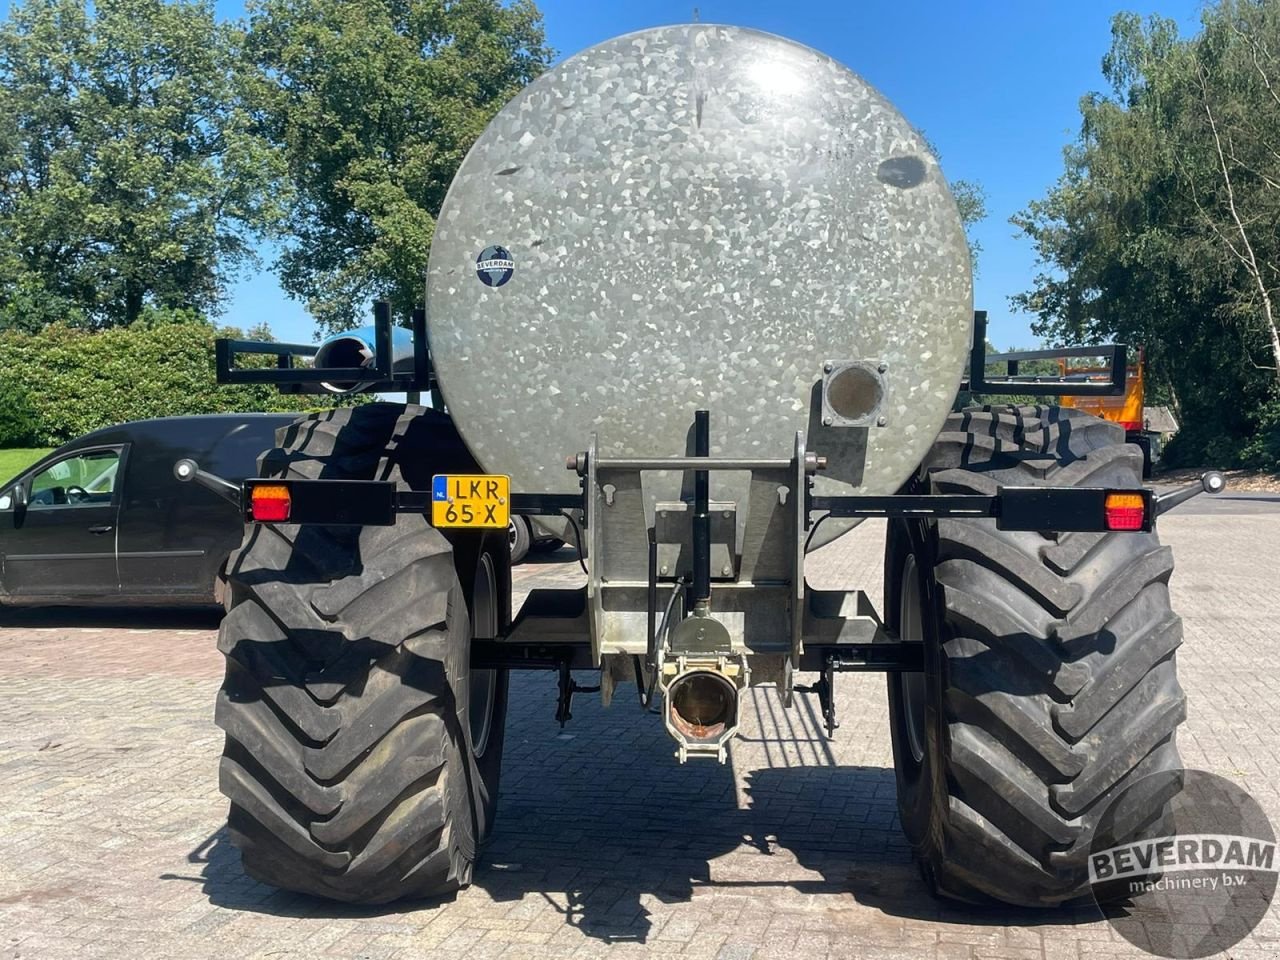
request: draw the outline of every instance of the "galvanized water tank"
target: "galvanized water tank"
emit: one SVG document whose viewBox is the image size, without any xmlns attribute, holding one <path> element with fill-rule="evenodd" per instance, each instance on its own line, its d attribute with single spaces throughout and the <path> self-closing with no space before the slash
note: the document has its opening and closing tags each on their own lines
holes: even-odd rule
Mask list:
<svg viewBox="0 0 1280 960">
<path fill-rule="evenodd" d="M 807 47 L 753 30 L 696 23 L 641 31 L 591 47 L 550 70 L 503 108 L 467 155 L 444 203 L 431 251 L 427 298 L 431 349 L 443 394 L 468 444 L 487 470 L 510 473 L 518 491 L 577 490 L 563 462 L 598 432 L 601 455 L 683 455 L 695 409 L 712 410 L 712 455 L 788 457 L 796 430 L 807 431 L 809 450 L 832 454 L 832 469 L 819 480 L 819 492 L 891 493 L 917 468 L 953 401 L 969 344 L 972 308 L 970 255 L 954 199 L 925 141 L 882 95 L 841 64 Z M 879 402 L 869 427 L 824 426 L 818 386 L 826 361 L 854 361 L 878 378 Z M 746 475 L 717 475 L 713 499 L 737 500 L 745 494 Z"/>
</svg>

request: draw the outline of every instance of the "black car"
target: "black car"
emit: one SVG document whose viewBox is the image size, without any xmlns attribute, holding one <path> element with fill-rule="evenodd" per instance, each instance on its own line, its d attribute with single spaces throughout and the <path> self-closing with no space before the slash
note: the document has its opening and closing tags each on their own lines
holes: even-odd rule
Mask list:
<svg viewBox="0 0 1280 960">
<path fill-rule="evenodd" d="M 296 419 L 292 414 L 222 414 L 155 419 L 128 423 L 95 431 L 64 445 L 0 488 L 0 602 L 166 603 L 214 603 L 217 580 L 229 553 L 239 545 L 245 528 L 236 508 L 200 485 L 176 481 L 172 464 L 187 456 L 204 468 L 235 482 L 256 474 L 257 456 L 274 445 L 274 432 Z"/>
</svg>

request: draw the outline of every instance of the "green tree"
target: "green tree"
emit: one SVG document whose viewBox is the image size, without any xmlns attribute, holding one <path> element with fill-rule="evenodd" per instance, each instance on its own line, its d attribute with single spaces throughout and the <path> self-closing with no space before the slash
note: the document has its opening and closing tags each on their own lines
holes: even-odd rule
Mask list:
<svg viewBox="0 0 1280 960">
<path fill-rule="evenodd" d="M 1275 297 L 1280 280 L 1280 14 L 1280 5 L 1270 0 L 1225 0 L 1204 10 L 1202 32 L 1188 40 L 1180 39 L 1172 21 L 1122 14 L 1113 19 L 1113 45 L 1102 65 L 1112 91 L 1082 99 L 1080 138 L 1065 151 L 1066 171 L 1049 194 L 1013 219 L 1035 243 L 1044 268 L 1030 290 L 1013 301 L 1036 316 L 1035 333 L 1062 342 L 1096 342 L 1114 338 L 1146 346 L 1149 385 L 1155 399 L 1175 406 L 1183 429 L 1170 453 L 1186 461 L 1275 463 L 1280 441 L 1276 426 L 1280 403 L 1280 354 Z"/>
<path fill-rule="evenodd" d="M 253 257 L 253 233 L 273 218 L 278 191 L 269 188 L 279 171 L 271 147 L 250 133 L 247 115 L 237 106 L 235 65 L 240 37 L 235 29 L 216 23 L 212 0 L 28 0 L 12 7 L 0 32 L 0 152 L 0 327 L 34 330 L 56 320 L 95 327 L 133 323 L 148 305 L 215 311 L 229 275 Z"/>
<path fill-rule="evenodd" d="M 961 179 L 953 182 L 951 188 L 956 200 L 961 220 L 964 226 L 970 249 L 974 270 L 977 271 L 982 248 L 974 233 L 974 228 L 987 217 L 986 192 L 978 182 Z"/>
<path fill-rule="evenodd" d="M 247 53 L 254 66 L 252 97 L 262 129 L 284 154 L 293 195 L 279 266 L 283 289 L 305 302 L 324 328 L 339 329 L 362 319 L 365 303 L 385 298 L 401 320 L 420 302 L 435 220 L 451 180 L 466 152 L 498 109 L 545 68 L 551 52 L 544 45 L 540 14 L 529 0 L 506 5 L 496 0 L 392 0 L 256 0 L 250 6 Z"/>
</svg>

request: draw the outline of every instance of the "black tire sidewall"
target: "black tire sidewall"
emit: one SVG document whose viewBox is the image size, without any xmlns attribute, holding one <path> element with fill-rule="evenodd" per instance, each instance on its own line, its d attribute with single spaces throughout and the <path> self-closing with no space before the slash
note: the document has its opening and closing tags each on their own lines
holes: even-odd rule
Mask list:
<svg viewBox="0 0 1280 960">
<path fill-rule="evenodd" d="M 886 555 L 885 617 L 895 635 L 901 628 L 902 577 L 908 557 L 915 556 L 915 574 L 919 579 L 925 672 L 925 741 L 922 759 L 917 763 L 909 742 L 906 698 L 902 689 L 903 674 L 889 673 L 887 679 L 891 738 L 901 824 L 909 843 L 922 860 L 931 858 L 941 839 L 940 818 L 945 816 L 947 801 L 943 758 L 942 689 L 941 619 L 937 607 L 939 596 L 931 574 L 933 563 L 931 529 L 919 522 L 893 521 L 890 526 Z"/>
<path fill-rule="evenodd" d="M 507 558 L 493 555 L 493 551 L 482 548 L 475 555 L 474 570 L 464 589 L 468 590 L 468 618 L 467 657 L 456 687 L 461 693 L 458 699 L 463 706 L 459 713 L 465 740 L 468 774 L 471 784 L 473 822 L 477 844 L 483 844 L 490 834 L 496 815 L 509 693 L 509 670 L 496 670 L 492 704 L 490 710 L 490 727 L 483 754 L 476 756 L 470 728 L 470 645 L 475 636 L 474 621 L 475 594 L 485 556 L 490 556 L 494 572 L 493 601 L 497 606 L 494 612 L 501 631 L 504 617 L 501 593 L 510 577 L 504 577 L 500 564 Z M 465 553 L 455 554 L 461 560 Z"/>
<path fill-rule="evenodd" d="M 484 753 L 477 758 L 472 751 L 470 755 L 478 775 L 473 791 L 477 841 L 482 844 L 486 842 L 492 830 L 496 817 L 509 691 L 509 671 L 499 670 L 496 678 L 491 718 L 492 725 Z"/>
<path fill-rule="evenodd" d="M 510 561 L 513 566 L 523 561 L 531 550 L 532 533 L 529 526 L 522 516 L 512 516 L 512 523 L 515 533 L 514 541 L 510 546 Z"/>
</svg>

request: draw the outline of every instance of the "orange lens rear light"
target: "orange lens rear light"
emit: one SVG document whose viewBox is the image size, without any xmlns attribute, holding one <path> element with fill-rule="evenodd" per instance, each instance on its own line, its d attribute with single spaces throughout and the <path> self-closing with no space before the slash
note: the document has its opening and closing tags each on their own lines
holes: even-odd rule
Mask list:
<svg viewBox="0 0 1280 960">
<path fill-rule="evenodd" d="M 252 487 L 251 500 L 252 519 L 259 522 L 283 522 L 289 519 L 291 508 L 291 498 L 288 486 L 281 484 L 257 485 Z"/>
<path fill-rule="evenodd" d="M 1104 506 L 1105 521 L 1107 529 L 1113 531 L 1136 531 L 1144 529 L 1146 518 L 1146 501 L 1143 495 L 1136 493 L 1108 493 L 1105 499 Z"/>
</svg>

